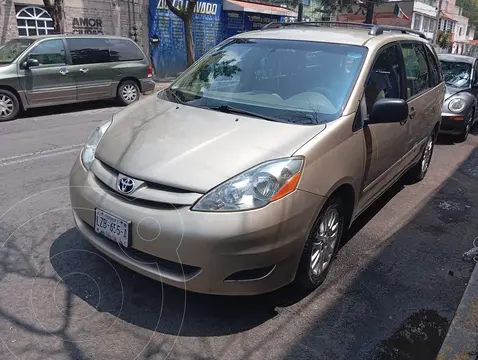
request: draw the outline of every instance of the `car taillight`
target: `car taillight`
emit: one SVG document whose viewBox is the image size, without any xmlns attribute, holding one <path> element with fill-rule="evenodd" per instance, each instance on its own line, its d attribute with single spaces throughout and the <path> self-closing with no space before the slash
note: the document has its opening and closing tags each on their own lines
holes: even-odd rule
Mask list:
<svg viewBox="0 0 478 360">
<path fill-rule="evenodd" d="M 147 71 L 147 76 L 148 78 L 152 78 L 153 76 L 153 69 L 151 65 L 149 65 Z"/>
</svg>

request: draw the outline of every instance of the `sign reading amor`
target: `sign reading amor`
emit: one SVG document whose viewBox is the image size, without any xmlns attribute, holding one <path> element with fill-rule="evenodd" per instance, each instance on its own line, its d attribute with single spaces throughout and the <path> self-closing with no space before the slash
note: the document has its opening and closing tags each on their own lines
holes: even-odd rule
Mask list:
<svg viewBox="0 0 478 360">
<path fill-rule="evenodd" d="M 80 18 L 74 17 L 72 23 L 73 33 L 80 34 L 103 34 L 102 27 L 102 19 L 96 18 Z"/>
</svg>

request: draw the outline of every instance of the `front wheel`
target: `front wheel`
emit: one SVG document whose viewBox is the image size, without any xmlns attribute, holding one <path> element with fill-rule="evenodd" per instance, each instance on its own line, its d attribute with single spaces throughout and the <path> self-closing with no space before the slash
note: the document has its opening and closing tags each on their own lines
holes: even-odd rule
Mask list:
<svg viewBox="0 0 478 360">
<path fill-rule="evenodd" d="M 424 150 L 423 149 L 422 155 L 419 161 L 409 172 L 409 178 L 412 183 L 420 182 L 425 176 L 428 170 L 432 157 L 434 148 L 435 138 L 435 131 L 427 138 Z"/>
<path fill-rule="evenodd" d="M 322 210 L 315 223 L 309 235 L 304 248 L 295 279 L 295 284 L 303 291 L 310 292 L 319 286 L 325 279 L 332 263 L 339 245 L 342 235 L 345 217 L 344 206 L 340 198 L 336 197 L 331 197 Z"/>
<path fill-rule="evenodd" d="M 7 121 L 12 120 L 16 118 L 20 110 L 20 104 L 18 98 L 11 92 L 7 90 L 0 89 L 0 121 Z"/>
<path fill-rule="evenodd" d="M 140 96 L 140 91 L 138 86 L 136 82 L 131 80 L 126 80 L 119 85 L 117 92 L 117 101 L 122 105 L 128 105 L 138 100 Z"/>
</svg>

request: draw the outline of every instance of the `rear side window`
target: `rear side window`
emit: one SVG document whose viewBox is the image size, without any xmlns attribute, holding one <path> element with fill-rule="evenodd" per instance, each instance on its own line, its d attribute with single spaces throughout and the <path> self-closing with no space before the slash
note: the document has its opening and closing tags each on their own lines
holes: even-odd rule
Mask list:
<svg viewBox="0 0 478 360">
<path fill-rule="evenodd" d="M 106 44 L 109 49 L 111 61 L 116 62 L 122 61 L 126 61 L 143 60 L 144 56 L 140 49 L 132 42 L 127 40 L 115 39 L 106 39 Z"/>
<path fill-rule="evenodd" d="M 67 43 L 71 54 L 72 60 L 73 65 L 101 63 L 111 62 L 109 50 L 105 39 L 99 38 L 98 39 L 92 38 L 87 38 L 83 39 L 79 38 L 75 38 L 71 39 L 67 39 Z"/>
<path fill-rule="evenodd" d="M 402 43 L 402 50 L 405 63 L 406 75 L 407 82 L 406 86 L 407 90 L 407 98 L 410 98 L 421 93 L 429 88 L 429 73 L 426 55 L 423 45 L 420 43 Z"/>
<path fill-rule="evenodd" d="M 428 57 L 430 70 L 430 83 L 432 87 L 434 87 L 438 85 L 441 81 L 441 73 L 436 56 L 435 55 L 429 47 L 428 44 L 425 48 Z"/>
</svg>

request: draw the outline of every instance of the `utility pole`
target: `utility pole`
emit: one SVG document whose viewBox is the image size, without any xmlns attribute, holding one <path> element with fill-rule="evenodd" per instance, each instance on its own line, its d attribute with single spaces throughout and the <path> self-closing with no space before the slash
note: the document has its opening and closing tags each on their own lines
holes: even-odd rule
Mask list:
<svg viewBox="0 0 478 360">
<path fill-rule="evenodd" d="M 302 22 L 303 20 L 303 4 L 302 0 L 301 0 L 299 4 L 298 5 L 298 15 L 297 22 Z"/>
<path fill-rule="evenodd" d="M 438 5 L 436 18 L 435 23 L 435 31 L 434 31 L 432 44 L 436 45 L 438 30 L 439 32 L 439 23 L 441 14 L 442 4 L 442 0 L 438 0 Z M 413 28 L 413 23 L 412 26 Z"/>
</svg>

